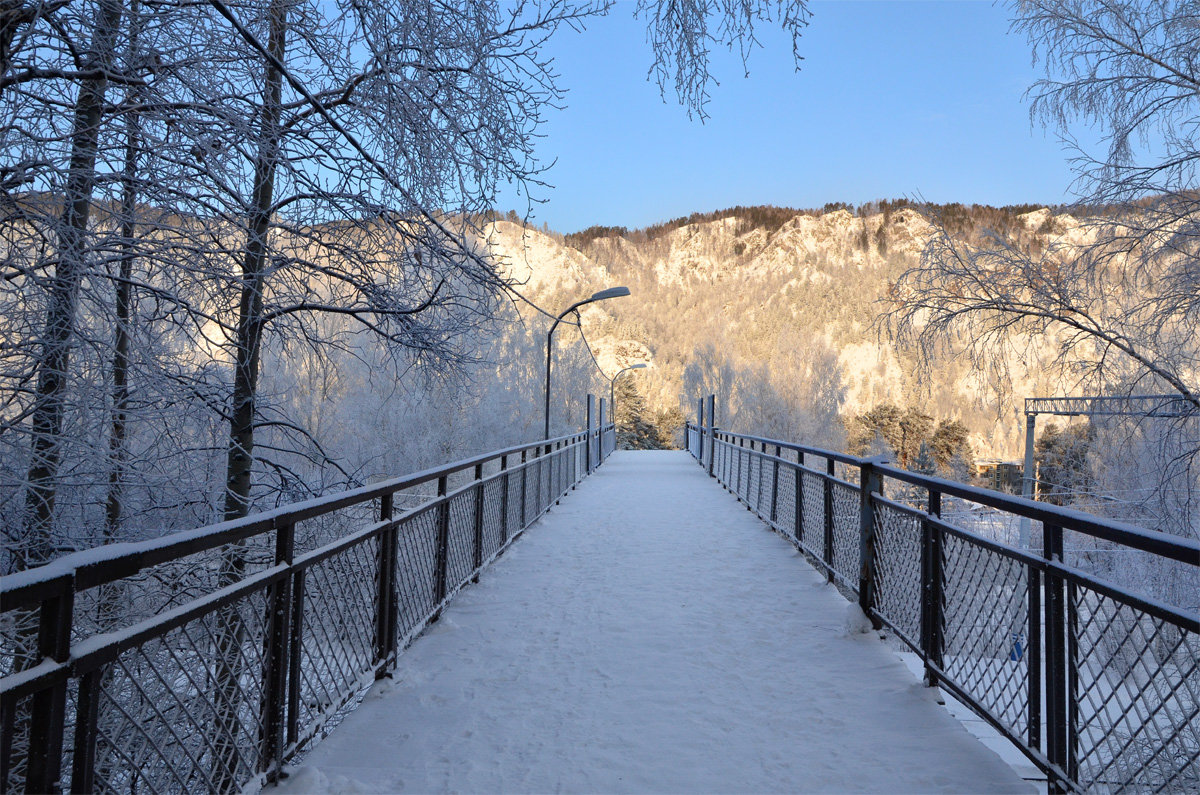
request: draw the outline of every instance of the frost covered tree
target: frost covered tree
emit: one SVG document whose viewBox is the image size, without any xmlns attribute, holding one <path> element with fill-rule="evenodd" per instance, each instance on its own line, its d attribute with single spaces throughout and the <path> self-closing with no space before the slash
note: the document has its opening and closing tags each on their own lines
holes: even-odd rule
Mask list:
<svg viewBox="0 0 1200 795">
<path fill-rule="evenodd" d="M 1182 494 L 1188 517 L 1181 528 L 1155 522 L 1151 525 L 1193 536 L 1200 532 L 1194 505 L 1200 486 L 1196 426 L 1200 417 L 1200 213 L 1197 168 L 1200 163 L 1200 77 L 1194 67 L 1200 56 L 1194 3 L 1075 0 L 1060 2 L 1025 0 L 1013 3 L 1013 30 L 1027 37 L 1046 74 L 1029 91 L 1033 120 L 1059 132 L 1073 152 L 1080 227 L 1064 230 L 1043 246 L 1010 231 L 995 231 L 979 240 L 967 240 L 943 223 L 938 226 L 918 265 L 901 275 L 891 293 L 890 328 L 897 338 L 920 348 L 929 357 L 948 346 L 961 345 L 972 365 L 1004 384 L 1014 363 L 1038 361 L 1032 353 L 1047 337 L 1054 343 L 1055 363 L 1081 393 L 1170 393 L 1190 417 L 1124 422 L 1127 441 L 1146 456 L 1145 440 L 1155 438 L 1171 453 L 1153 456 L 1160 488 Z M 1101 131 L 1102 152 L 1092 152 L 1076 142 L 1072 131 L 1085 125 Z"/>
<path fill-rule="evenodd" d="M 508 286 L 483 255 L 474 219 L 491 207 L 498 183 L 512 181 L 535 193 L 544 179 L 533 145 L 545 111 L 564 96 L 541 46 L 549 37 L 610 9 L 607 2 L 520 2 L 508 5 L 472 0 L 428 6 L 394 3 L 329 5 L 294 0 L 149 4 L 139 12 L 120 0 L 39 3 L 7 2 L 0 41 L 5 153 L 0 168 L 4 197 L 6 347 L 4 371 L 6 506 L 21 502 L 20 538 L 13 538 L 17 568 L 45 560 L 63 546 L 55 528 L 69 474 L 72 506 L 107 505 L 109 527 L 121 525 L 156 493 L 149 480 L 136 498 L 126 482 L 175 457 L 156 455 L 149 447 L 169 439 L 207 459 L 213 448 L 210 430 L 153 413 L 153 405 L 191 406 L 229 426 L 222 514 L 245 514 L 257 489 L 290 494 L 303 461 L 336 463 L 302 424 L 276 410 L 257 382 L 264 351 L 308 346 L 346 349 L 355 331 L 376 336 L 405 373 L 415 366 L 466 366 L 474 356 L 463 344 L 465 331 L 490 319 Z M 809 17 L 804 2 L 738 3 L 641 3 L 659 84 L 701 115 L 710 84 L 709 50 L 720 45 L 749 55 L 760 23 L 778 23 L 796 39 Z M 201 512 L 205 501 L 181 494 L 176 502 Z M 166 426 L 169 432 L 147 442 L 145 428 Z M 92 484 L 108 480 L 107 496 L 97 499 Z M 165 400 L 135 400 L 154 393 L 178 393 Z"/>
<path fill-rule="evenodd" d="M 755 34 L 757 24 L 778 24 L 791 40 L 793 55 L 798 67 L 800 59 L 799 39 L 811 16 L 807 3 L 802 0 L 749 1 L 745 0 L 638 0 L 635 14 L 647 20 L 647 39 L 654 55 L 650 73 L 664 93 L 670 85 L 690 115 L 707 118 L 706 108 L 710 89 L 716 82 L 709 68 L 711 47 L 722 47 L 738 51 L 744 68 L 753 49 L 759 44 Z"/>
<path fill-rule="evenodd" d="M 1057 342 L 1058 362 L 1082 387 L 1101 390 L 1170 391 L 1200 412 L 1200 387 L 1195 380 L 1200 358 L 1200 340 L 1194 332 L 1200 324 L 1200 204 L 1196 182 L 1200 145 L 1195 119 L 1200 111 L 1200 80 L 1193 66 L 1200 53 L 1191 3 L 1073 0 L 1069 2 L 1016 2 L 1013 29 L 1028 38 L 1047 75 L 1030 89 L 1032 118 L 1058 131 L 1074 148 L 1080 212 L 1088 214 L 1085 233 L 1061 237 L 1042 250 L 1008 234 L 994 233 L 979 243 L 968 242 L 941 224 L 917 266 L 903 274 L 893 290 L 892 328 L 902 340 L 915 342 L 928 352 L 952 339 L 962 342 L 973 362 L 990 370 L 1007 370 L 1040 336 L 1049 335 Z M 1076 123 L 1101 128 L 1106 152 L 1088 153 L 1071 137 Z"/>
<path fill-rule="evenodd" d="M 777 335 L 768 363 L 740 363 L 730 354 L 728 342 L 708 343 L 694 351 L 683 373 L 684 394 L 690 398 L 715 394 L 717 398 L 717 423 L 719 427 L 788 440 L 803 440 L 807 443 L 830 448 L 840 448 L 844 442 L 839 414 L 845 391 L 836 354 L 821 337 L 803 340 L 786 331 Z M 695 406 L 682 406 L 683 412 L 690 414 Z"/>
</svg>

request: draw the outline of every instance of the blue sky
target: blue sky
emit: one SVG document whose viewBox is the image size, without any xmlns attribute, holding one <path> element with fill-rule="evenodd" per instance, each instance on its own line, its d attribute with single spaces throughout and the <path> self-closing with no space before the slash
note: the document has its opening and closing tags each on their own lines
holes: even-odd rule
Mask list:
<svg viewBox="0 0 1200 795">
<path fill-rule="evenodd" d="M 557 159 L 547 178 L 555 187 L 539 192 L 548 202 L 534 208 L 534 221 L 565 233 L 596 224 L 639 227 L 694 212 L 748 204 L 818 207 L 830 201 L 864 202 L 872 199 L 919 196 L 931 201 L 993 204 L 1054 203 L 1069 199 L 1070 166 L 1055 133 L 1031 125 L 1023 92 L 1039 76 L 1024 38 L 1007 33 L 1009 9 L 986 2 L 861 2 L 813 2 L 814 17 L 801 42 L 802 71 L 794 72 L 787 39 L 775 30 L 760 32 L 764 47 L 753 52 L 745 79 L 737 58 L 722 53 L 713 66 L 720 85 L 713 88 L 707 122 L 688 120 L 685 110 L 646 79 L 650 58 L 642 23 L 632 19 L 633 4 L 625 1 L 582 33 L 559 34 L 550 50 L 568 93 L 566 110 L 549 112 L 538 154 L 546 162 Z M 526 200 L 508 191 L 498 205 L 524 212 Z"/>
</svg>

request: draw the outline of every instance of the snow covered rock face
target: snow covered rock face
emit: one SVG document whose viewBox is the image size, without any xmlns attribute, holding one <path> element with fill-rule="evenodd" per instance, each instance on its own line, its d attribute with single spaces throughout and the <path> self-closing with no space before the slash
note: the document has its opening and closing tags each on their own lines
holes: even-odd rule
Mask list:
<svg viewBox="0 0 1200 795">
<path fill-rule="evenodd" d="M 536 297 L 558 291 L 585 297 L 609 283 L 610 278 L 605 269 L 577 250 L 563 245 L 544 233 L 508 221 L 498 221 L 489 225 L 484 231 L 486 241 L 492 254 L 497 260 L 506 276 L 523 286 L 523 291 Z"/>
<path fill-rule="evenodd" d="M 997 404 L 995 386 L 963 363 L 948 357 L 931 368 L 932 380 L 922 382 L 913 352 L 896 351 L 876 325 L 888 288 L 903 271 L 916 265 L 933 230 L 926 218 L 910 208 L 859 216 L 843 210 L 779 217 L 765 225 L 739 215 L 648 232 L 563 237 L 501 220 L 489 226 L 488 245 L 511 277 L 525 284 L 524 294 L 546 308 L 564 306 L 602 287 L 625 283 L 634 295 L 593 305 L 584 310 L 589 339 L 606 375 L 639 361 L 653 364 L 637 376 L 638 389 L 654 412 L 676 408 L 686 389 L 684 373 L 708 344 L 720 359 L 711 366 L 732 365 L 738 377 L 722 396 L 726 421 L 738 420 L 733 392 L 747 398 L 760 385 L 783 395 L 799 395 L 831 385 L 796 381 L 796 373 L 821 371 L 814 363 L 824 350 L 837 358 L 833 400 L 842 417 L 850 417 L 883 402 L 921 406 L 935 416 L 959 418 L 970 428 L 975 449 L 996 457 L 1020 457 L 1021 427 Z M 1075 219 L 1042 210 L 1001 219 L 1024 235 L 1046 237 L 1085 235 Z M 1023 362 L 1014 362 L 1012 395 L 1061 392 L 1056 380 L 1044 375 L 1023 377 Z M 823 417 L 813 424 L 836 431 L 813 443 L 840 446 L 840 421 Z M 1046 339 L 1043 347 L 1048 359 L 1055 341 Z"/>
</svg>

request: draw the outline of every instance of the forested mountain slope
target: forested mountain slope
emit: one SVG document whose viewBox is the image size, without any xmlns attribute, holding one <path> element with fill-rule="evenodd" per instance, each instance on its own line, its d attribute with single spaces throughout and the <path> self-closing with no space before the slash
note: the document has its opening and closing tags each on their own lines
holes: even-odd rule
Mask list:
<svg viewBox="0 0 1200 795">
<path fill-rule="evenodd" d="M 651 407 L 661 411 L 679 405 L 690 415 L 701 390 L 719 394 L 721 423 L 844 446 L 843 422 L 881 403 L 918 407 L 936 420 L 961 419 L 969 429 L 976 456 L 1018 457 L 1021 427 L 1011 401 L 1068 388 L 1040 371 L 1037 362 L 1015 362 L 1010 384 L 993 384 L 948 352 L 923 371 L 913 350 L 897 349 L 879 321 L 890 286 L 904 270 L 917 264 L 932 227 L 924 216 L 902 203 L 881 202 L 856 209 L 831 205 L 824 211 L 800 211 L 769 207 L 740 208 L 682 219 L 640 231 L 598 226 L 566 237 L 503 220 L 492 224 L 491 246 L 525 285 L 526 295 L 548 307 L 563 306 L 608 284 L 628 284 L 634 295 L 599 306 L 584 326 L 609 372 L 650 355 L 653 366 L 635 377 Z M 1084 234 L 1074 217 L 1029 207 L 1001 209 L 952 205 L 940 208 L 942 223 L 960 232 L 982 235 L 987 228 L 1013 232 L 1036 247 L 1058 236 Z"/>
</svg>

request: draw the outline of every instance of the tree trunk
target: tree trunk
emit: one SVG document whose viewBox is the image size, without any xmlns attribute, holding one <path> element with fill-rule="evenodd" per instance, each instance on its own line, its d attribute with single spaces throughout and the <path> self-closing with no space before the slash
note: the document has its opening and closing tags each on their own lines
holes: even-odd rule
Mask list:
<svg viewBox="0 0 1200 795">
<path fill-rule="evenodd" d="M 231 411 L 224 514 L 226 520 L 241 518 L 249 512 L 254 439 L 255 403 L 263 323 L 263 297 L 269 254 L 268 242 L 280 137 L 282 74 L 272 66 L 265 63 L 265 84 L 251 208 L 248 220 L 236 338 L 234 382 Z M 237 791 L 255 771 L 245 766 L 240 750 L 242 689 L 245 655 L 241 652 L 247 635 L 237 602 L 218 611 L 216 677 L 217 703 L 213 780 L 218 791 Z M 289 0 L 271 0 L 268 52 L 282 63 L 285 53 Z M 245 568 L 245 549 L 240 542 L 225 548 L 219 580 L 222 587 L 240 580 Z"/>
<path fill-rule="evenodd" d="M 128 380 L 132 289 L 131 284 L 135 255 L 134 237 L 136 229 L 137 195 L 137 164 L 141 146 L 139 112 L 133 109 L 126 116 L 126 142 L 122 180 L 120 260 L 115 288 L 116 327 L 114 331 L 112 370 L 112 403 L 109 448 L 110 465 L 105 517 L 104 543 L 110 543 L 118 535 L 122 519 L 125 472 L 128 455 L 126 443 L 129 394 Z M 132 0 L 130 8 L 131 27 L 128 59 L 136 64 L 139 27 L 139 0 Z M 141 92 L 136 89 L 130 91 L 129 98 L 135 105 Z"/>
<path fill-rule="evenodd" d="M 75 111 L 71 159 L 63 198 L 64 206 L 58 233 L 58 259 L 50 292 L 38 372 L 36 401 L 32 416 L 32 452 L 27 481 L 24 549 L 15 550 L 14 558 L 18 570 L 48 562 L 53 554 L 51 536 L 58 469 L 61 459 L 62 429 L 66 383 L 81 280 L 86 267 L 86 234 L 94 185 L 98 138 L 107 85 L 106 74 L 114 68 L 115 40 L 123 9 L 121 0 L 100 0 L 90 52 L 86 54 L 85 69 L 98 75 L 82 81 Z"/>
<path fill-rule="evenodd" d="M 248 514 L 253 457 L 255 402 L 262 331 L 263 293 L 269 249 L 268 245 L 275 176 L 279 152 L 282 74 L 267 64 L 253 196 L 247 226 L 247 239 L 242 271 L 242 281 L 236 337 L 234 384 L 232 400 L 224 514 L 226 520 L 239 518 Z M 284 55 L 287 18 L 287 0 L 272 0 L 271 24 L 268 52 L 282 62 Z"/>
</svg>

